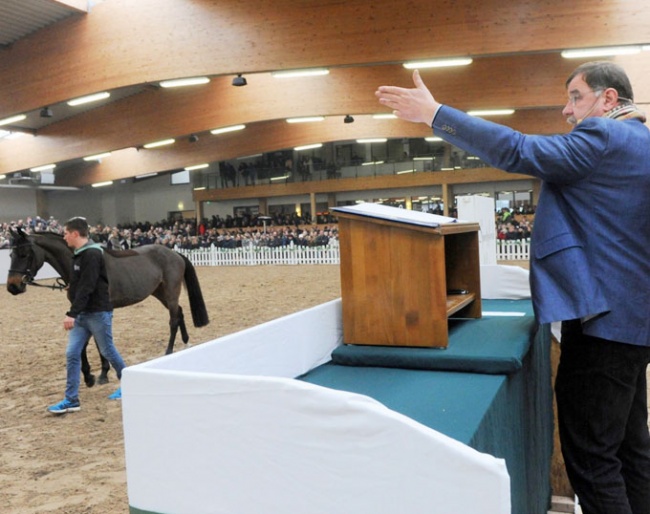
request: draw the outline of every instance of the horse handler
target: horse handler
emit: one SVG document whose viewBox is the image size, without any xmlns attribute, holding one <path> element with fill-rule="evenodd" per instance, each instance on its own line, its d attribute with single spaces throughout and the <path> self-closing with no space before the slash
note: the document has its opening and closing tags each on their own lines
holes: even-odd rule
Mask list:
<svg viewBox="0 0 650 514">
<path fill-rule="evenodd" d="M 80 402 L 78 397 L 81 369 L 81 352 L 92 334 L 102 354 L 115 369 L 119 380 L 125 363 L 113 343 L 112 328 L 113 306 L 110 300 L 108 278 L 101 246 L 89 240 L 89 228 L 86 219 L 81 217 L 74 217 L 64 224 L 64 238 L 67 244 L 74 252 L 72 273 L 68 293 L 71 306 L 64 319 L 63 326 L 69 333 L 66 352 L 67 374 L 65 398 L 60 402 L 47 408 L 52 414 L 63 414 L 69 412 L 76 412 L 80 410 Z M 115 400 L 121 399 L 121 387 L 108 397 Z"/>
</svg>

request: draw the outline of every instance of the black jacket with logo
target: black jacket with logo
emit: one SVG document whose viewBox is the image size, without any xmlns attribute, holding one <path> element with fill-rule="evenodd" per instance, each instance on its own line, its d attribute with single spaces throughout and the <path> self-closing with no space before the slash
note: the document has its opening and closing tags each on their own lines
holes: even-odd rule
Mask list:
<svg viewBox="0 0 650 514">
<path fill-rule="evenodd" d="M 81 312 L 97 312 L 112 311 L 113 307 L 109 295 L 109 289 L 107 273 L 104 260 L 103 251 L 99 245 L 91 242 L 76 250 L 73 259 L 73 266 L 71 279 L 68 292 L 68 298 L 71 303 L 71 308 L 66 314 L 71 317 L 76 318 Z"/>
</svg>

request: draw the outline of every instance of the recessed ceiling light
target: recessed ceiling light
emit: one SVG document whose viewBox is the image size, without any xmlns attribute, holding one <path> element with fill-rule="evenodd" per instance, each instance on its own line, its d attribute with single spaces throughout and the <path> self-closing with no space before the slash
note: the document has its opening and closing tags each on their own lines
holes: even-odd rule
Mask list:
<svg viewBox="0 0 650 514">
<path fill-rule="evenodd" d="M 470 64 L 473 62 L 472 58 L 450 58 L 446 59 L 442 59 L 419 61 L 412 61 L 404 63 L 403 67 L 407 69 L 418 69 L 431 68 L 448 67 L 465 66 Z"/>
<path fill-rule="evenodd" d="M 188 166 L 184 168 L 186 171 L 191 171 L 200 169 L 204 169 L 209 167 L 209 164 L 207 163 L 203 163 L 201 164 L 190 166 Z"/>
<path fill-rule="evenodd" d="M 238 124 L 240 125 L 236 125 L 225 127 L 219 128 L 211 130 L 211 134 L 215 135 L 236 131 L 242 130 L 247 126 L 243 124 Z"/>
<path fill-rule="evenodd" d="M 210 82 L 210 78 L 206 77 L 189 77 L 191 78 L 186 78 L 170 80 L 160 81 L 159 85 L 164 88 L 182 87 L 187 86 L 198 85 L 205 84 Z"/>
<path fill-rule="evenodd" d="M 368 143 L 385 143 L 387 140 L 387 138 L 368 138 L 364 139 L 356 139 L 357 143 L 363 144 Z"/>
<path fill-rule="evenodd" d="M 621 55 L 627 55 L 640 53 L 643 47 L 636 45 L 631 46 L 603 47 L 565 50 L 561 52 L 562 57 L 567 58 L 582 58 L 603 57 Z"/>
<path fill-rule="evenodd" d="M 92 187 L 96 188 L 101 187 L 108 186 L 112 184 L 114 182 L 110 181 L 104 181 L 106 182 L 101 182 L 93 184 L 92 183 Z"/>
<path fill-rule="evenodd" d="M 300 146 L 294 148 L 295 151 L 302 151 L 306 150 L 319 148 L 323 146 L 323 144 L 321 143 L 314 143 L 316 144 L 312 144 Z"/>
<path fill-rule="evenodd" d="M 313 116 L 309 117 L 289 118 L 285 120 L 289 123 L 300 123 L 315 122 L 319 122 L 324 121 L 325 118 L 322 116 Z"/>
<path fill-rule="evenodd" d="M 397 119 L 397 117 L 395 114 L 389 113 L 382 113 L 378 114 L 374 114 L 373 116 L 373 119 Z"/>
<path fill-rule="evenodd" d="M 158 147 L 168 145 L 175 143 L 175 139 L 171 138 L 155 142 L 149 143 L 142 146 L 146 149 L 149 149 Z"/>
<path fill-rule="evenodd" d="M 272 72 L 272 76 L 275 78 L 291 78 L 296 77 L 319 76 L 323 76 L 329 74 L 329 70 L 324 68 L 315 68 L 311 69 L 292 70 Z"/>
<path fill-rule="evenodd" d="M 105 99 L 110 97 L 110 92 L 102 92 L 82 97 L 68 101 L 67 104 L 70 106 L 76 106 L 97 101 Z"/>
<path fill-rule="evenodd" d="M 84 161 L 91 161 L 96 160 L 98 161 L 104 158 L 111 156 L 111 152 L 106 152 L 98 154 L 89 156 L 83 158 Z"/>
<path fill-rule="evenodd" d="M 7 118 L 0 120 L 0 126 L 12 124 L 13 123 L 22 121 L 26 119 L 26 115 L 22 114 L 18 115 Z"/>
<path fill-rule="evenodd" d="M 466 113 L 473 116 L 492 116 L 511 115 L 516 111 L 513 109 L 488 109 L 486 110 L 471 110 Z"/>
<path fill-rule="evenodd" d="M 46 165 L 38 166 L 30 169 L 31 172 L 35 172 L 46 171 L 54 169 L 56 166 L 56 164 L 48 164 Z"/>
</svg>

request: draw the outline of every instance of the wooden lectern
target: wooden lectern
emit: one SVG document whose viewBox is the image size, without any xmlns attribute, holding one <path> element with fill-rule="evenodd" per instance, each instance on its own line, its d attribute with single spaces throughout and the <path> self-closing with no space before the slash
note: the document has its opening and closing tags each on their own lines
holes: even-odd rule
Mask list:
<svg viewBox="0 0 650 514">
<path fill-rule="evenodd" d="M 340 260 L 344 342 L 348 344 L 446 348 L 448 344 L 448 318 L 452 315 L 462 318 L 481 318 L 480 271 L 478 237 L 479 223 L 436 223 L 423 221 L 422 213 L 415 213 L 413 220 L 404 214 L 412 212 L 384 206 L 371 209 L 371 214 L 356 212 L 355 207 L 335 209 L 339 222 Z M 386 208 L 401 211 L 399 216 L 380 217 L 387 213 Z"/>
</svg>

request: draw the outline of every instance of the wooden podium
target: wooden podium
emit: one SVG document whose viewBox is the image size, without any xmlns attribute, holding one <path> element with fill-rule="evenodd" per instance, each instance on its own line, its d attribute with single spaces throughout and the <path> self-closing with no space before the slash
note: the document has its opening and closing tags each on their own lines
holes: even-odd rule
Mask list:
<svg viewBox="0 0 650 514">
<path fill-rule="evenodd" d="M 414 220 L 398 220 L 357 213 L 343 207 L 335 209 L 339 222 L 340 260 L 344 342 L 348 344 L 445 348 L 448 344 L 448 319 L 451 315 L 462 318 L 481 318 L 480 270 L 478 240 L 479 223 L 423 223 L 419 212 Z"/>
</svg>

